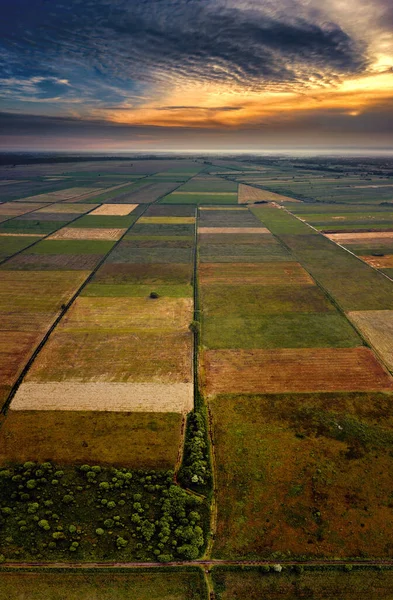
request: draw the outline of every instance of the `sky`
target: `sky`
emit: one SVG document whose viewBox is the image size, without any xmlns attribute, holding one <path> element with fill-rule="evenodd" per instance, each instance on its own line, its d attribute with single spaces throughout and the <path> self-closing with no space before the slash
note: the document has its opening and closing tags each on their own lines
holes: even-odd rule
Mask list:
<svg viewBox="0 0 393 600">
<path fill-rule="evenodd" d="M 393 0 L 214 0 L 0 0 L 0 150 L 121 151 L 258 151 L 292 148 L 393 148 Z"/>
</svg>

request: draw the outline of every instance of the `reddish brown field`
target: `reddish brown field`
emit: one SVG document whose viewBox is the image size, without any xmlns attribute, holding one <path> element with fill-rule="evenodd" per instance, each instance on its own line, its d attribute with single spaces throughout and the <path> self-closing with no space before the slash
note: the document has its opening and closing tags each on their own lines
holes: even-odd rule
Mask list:
<svg viewBox="0 0 393 600">
<path fill-rule="evenodd" d="M 54 254 L 23 254 L 18 255 L 7 261 L 4 267 L 8 270 L 35 270 L 39 271 L 46 270 L 92 270 L 102 257 L 102 255 L 92 254 L 62 254 L 58 255 Z"/>
<path fill-rule="evenodd" d="M 393 379 L 376 359 L 373 353 L 367 347 L 358 348 L 320 348 L 260 350 L 206 350 L 203 355 L 203 385 L 208 396 L 224 393 L 242 393 L 247 394 L 264 393 L 341 391 L 372 391 L 393 390 Z"/>
<path fill-rule="evenodd" d="M 371 256 L 361 256 L 362 259 L 370 265 L 376 268 L 380 269 L 393 268 L 393 255 L 386 255 L 381 257 Z"/>
<path fill-rule="evenodd" d="M 291 284 L 298 285 L 314 285 L 314 281 L 298 262 L 265 262 L 263 263 L 201 263 L 199 266 L 199 279 L 202 284 L 238 284 L 285 285 Z"/>
<path fill-rule="evenodd" d="M 2 385 L 8 385 L 12 386 L 21 372 L 25 364 L 32 354 L 35 348 L 43 335 L 39 332 L 2 331 L 0 338 L 0 380 Z"/>
</svg>

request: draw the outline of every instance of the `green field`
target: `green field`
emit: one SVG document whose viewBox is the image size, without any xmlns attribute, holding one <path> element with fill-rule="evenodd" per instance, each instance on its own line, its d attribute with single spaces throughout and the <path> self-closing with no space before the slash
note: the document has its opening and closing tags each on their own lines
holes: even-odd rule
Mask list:
<svg viewBox="0 0 393 600">
<path fill-rule="evenodd" d="M 393 524 L 385 518 L 391 502 L 390 478 L 393 474 L 393 424 L 392 397 L 384 394 L 324 394 L 249 396 L 219 396 L 209 402 L 213 416 L 213 431 L 217 470 L 218 506 L 218 527 L 213 552 L 215 558 L 266 558 L 273 559 L 301 557 L 381 557 L 390 555 L 390 540 L 393 533 Z"/>
<path fill-rule="evenodd" d="M 323 236 L 319 234 L 287 212 L 266 208 L 260 208 L 252 210 L 280 240 L 291 250 L 294 255 L 316 280 L 337 302 L 345 311 L 358 310 L 380 310 L 393 308 L 393 285 L 385 277 Z"/>
<path fill-rule="evenodd" d="M 350 572 L 345 572 L 344 568 L 331 570 L 316 569 L 304 571 L 302 567 L 288 568 L 280 573 L 274 573 L 272 566 L 267 574 L 263 569 L 253 568 L 246 570 L 239 570 L 222 567 L 216 567 L 211 571 L 217 600 L 258 600 L 262 599 L 275 600 L 294 600 L 308 598 L 315 600 L 351 600 L 355 597 L 363 600 L 391 600 L 393 593 L 393 573 L 388 569 L 381 571 L 374 569 L 361 569 Z"/>
<path fill-rule="evenodd" d="M 69 573 L 37 572 L 1 573 L 0 594 L 0 600 L 27 600 L 93 600 L 169 600 L 205 600 L 205 590 L 202 574 L 195 572 L 189 571 L 178 572 L 170 570 L 163 572 L 151 572 L 136 571 L 128 573 L 93 573 L 73 571 Z"/>
</svg>

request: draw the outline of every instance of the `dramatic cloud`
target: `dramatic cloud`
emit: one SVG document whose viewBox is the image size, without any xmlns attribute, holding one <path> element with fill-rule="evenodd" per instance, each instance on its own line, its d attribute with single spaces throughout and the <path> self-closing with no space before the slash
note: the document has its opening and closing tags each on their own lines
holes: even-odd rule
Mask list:
<svg viewBox="0 0 393 600">
<path fill-rule="evenodd" d="M 3 7 L 0 29 L 0 99 L 3 112 L 73 118 L 79 124 L 81 135 L 89 135 L 83 123 L 121 123 L 127 125 L 221 130 L 225 128 L 268 127 L 278 119 L 293 120 L 293 112 L 301 120 L 305 115 L 332 110 L 346 118 L 374 112 L 374 105 L 388 105 L 393 96 L 393 7 L 388 0 L 376 0 L 372 5 L 366 0 L 285 0 L 269 0 L 14 0 Z M 58 119 L 52 129 L 63 131 Z"/>
</svg>

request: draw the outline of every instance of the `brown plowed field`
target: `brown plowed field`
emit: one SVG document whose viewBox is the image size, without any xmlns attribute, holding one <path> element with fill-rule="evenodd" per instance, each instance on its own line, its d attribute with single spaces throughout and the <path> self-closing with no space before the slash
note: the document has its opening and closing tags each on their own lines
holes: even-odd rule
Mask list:
<svg viewBox="0 0 393 600">
<path fill-rule="evenodd" d="M 127 229 L 107 228 L 79 228 L 65 227 L 50 236 L 48 239 L 57 240 L 118 240 Z"/>
<path fill-rule="evenodd" d="M 199 277 L 201 284 L 237 284 L 286 285 L 290 284 L 299 285 L 314 285 L 313 280 L 298 262 L 276 262 L 272 263 L 266 262 L 264 263 L 201 263 L 199 267 Z"/>
<path fill-rule="evenodd" d="M 387 255 L 380 257 L 373 256 L 367 255 L 369 256 L 361 256 L 362 259 L 370 265 L 378 269 L 393 268 L 393 255 Z"/>
<path fill-rule="evenodd" d="M 260 201 L 270 201 L 283 202 L 300 202 L 300 201 L 291 197 L 284 196 L 270 191 L 257 188 L 243 184 L 239 184 L 238 200 L 240 204 L 254 203 Z"/>
<path fill-rule="evenodd" d="M 102 257 L 102 255 L 94 254 L 19 254 L 8 261 L 2 268 L 9 270 L 55 270 L 92 270 Z"/>
<path fill-rule="evenodd" d="M 23 368 L 26 362 L 30 357 L 42 336 L 42 333 L 36 332 L 1 331 L 0 340 L 0 380 L 2 385 L 8 385 L 12 386 Z"/>
<path fill-rule="evenodd" d="M 364 337 L 372 346 L 383 360 L 390 370 L 393 370 L 393 311 L 389 310 L 381 310 L 379 311 L 363 311 L 349 312 L 347 315 L 351 321 L 353 321 Z"/>
<path fill-rule="evenodd" d="M 263 393 L 340 391 L 373 391 L 393 390 L 393 379 L 383 368 L 367 347 L 354 348 L 283 349 L 267 350 L 206 350 L 203 355 L 204 387 L 208 395 L 216 395 L 222 393 L 243 393 L 248 394 Z"/>
</svg>

